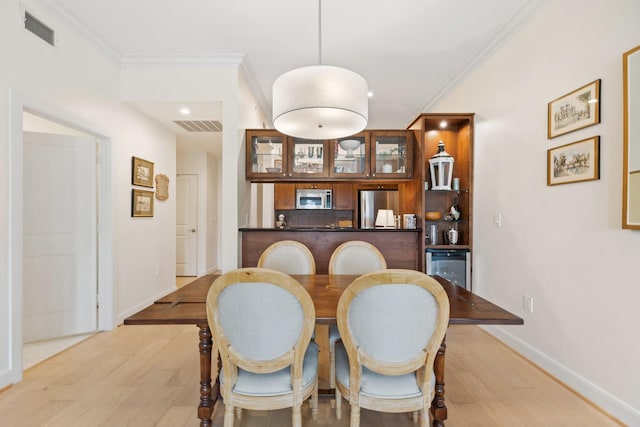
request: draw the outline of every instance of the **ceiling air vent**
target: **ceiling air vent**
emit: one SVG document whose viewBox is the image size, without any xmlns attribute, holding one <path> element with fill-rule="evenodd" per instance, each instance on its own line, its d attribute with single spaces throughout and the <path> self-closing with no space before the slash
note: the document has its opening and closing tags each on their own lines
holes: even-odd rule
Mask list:
<svg viewBox="0 0 640 427">
<path fill-rule="evenodd" d="M 222 132 L 222 125 L 219 121 L 215 120 L 196 120 L 194 121 L 173 121 L 178 125 L 184 129 L 190 132 Z"/>
<path fill-rule="evenodd" d="M 25 11 L 24 20 L 24 24 L 25 28 L 32 33 L 52 46 L 55 46 L 55 34 L 53 30 L 28 12 Z"/>
</svg>

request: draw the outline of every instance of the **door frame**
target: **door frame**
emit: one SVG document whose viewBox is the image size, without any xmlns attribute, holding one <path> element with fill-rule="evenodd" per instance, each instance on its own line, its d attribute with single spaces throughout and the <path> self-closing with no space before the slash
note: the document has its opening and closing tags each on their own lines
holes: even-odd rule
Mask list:
<svg viewBox="0 0 640 427">
<path fill-rule="evenodd" d="M 205 219 L 206 217 L 206 210 L 205 183 L 203 183 L 203 179 L 202 172 L 197 170 L 187 168 L 184 169 L 176 167 L 176 180 L 178 175 L 195 175 L 197 178 L 197 201 L 198 205 L 197 210 L 197 228 L 198 232 L 197 245 L 197 249 L 196 276 L 200 276 L 207 273 L 206 268 L 205 256 L 206 252 L 207 228 Z"/>
<path fill-rule="evenodd" d="M 182 173 L 176 173 L 176 198 L 177 196 L 178 182 L 179 176 L 184 175 L 194 176 L 196 185 L 196 222 L 195 226 L 197 231 L 195 236 L 196 240 L 195 259 L 195 277 L 202 275 L 200 265 L 201 254 L 201 250 L 200 245 L 203 238 L 200 233 L 203 228 L 200 220 L 202 216 L 200 210 L 201 201 L 200 184 L 200 175 L 197 173 Z M 177 250 L 176 252 L 176 259 L 177 257 Z"/>
<path fill-rule="evenodd" d="M 11 335 L 9 352 L 11 356 L 9 370 L 0 377 L 0 385 L 15 383 L 22 379 L 23 371 L 22 353 L 23 347 L 23 197 L 23 180 L 22 176 L 23 156 L 23 111 L 28 112 L 95 137 L 98 144 L 98 225 L 98 260 L 98 330 L 111 330 L 117 326 L 115 308 L 116 290 L 113 285 L 114 265 L 113 250 L 114 244 L 112 176 L 112 146 L 110 138 L 102 131 L 93 125 L 56 107 L 32 98 L 14 89 L 9 90 L 10 105 L 9 118 L 10 142 L 9 146 L 10 206 L 8 251 L 10 258 L 7 276 L 10 288 L 11 298 L 9 318 Z"/>
</svg>

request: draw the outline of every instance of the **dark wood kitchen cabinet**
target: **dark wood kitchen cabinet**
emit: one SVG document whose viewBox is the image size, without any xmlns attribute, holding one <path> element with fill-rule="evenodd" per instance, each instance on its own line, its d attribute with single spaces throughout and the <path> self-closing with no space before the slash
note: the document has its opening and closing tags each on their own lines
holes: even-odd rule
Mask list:
<svg viewBox="0 0 640 427">
<path fill-rule="evenodd" d="M 246 165 L 245 174 L 247 179 L 251 181 L 263 182 L 276 181 L 286 178 L 287 168 L 288 140 L 286 136 L 274 130 L 260 129 L 262 130 L 248 130 L 245 132 L 246 146 Z"/>
<path fill-rule="evenodd" d="M 355 197 L 353 184 L 349 183 L 333 183 L 333 191 L 334 209 L 339 210 L 354 210 L 354 201 Z"/>
<path fill-rule="evenodd" d="M 276 183 L 274 186 L 274 208 L 277 210 L 288 210 L 295 209 L 296 202 L 295 197 L 295 183 Z"/>
<path fill-rule="evenodd" d="M 352 136 L 333 140 L 308 140 L 286 136 L 274 130 L 258 129 L 246 130 L 246 178 L 253 182 L 320 181 L 364 181 L 373 180 L 396 181 L 410 181 L 413 176 L 413 158 L 414 132 L 407 130 L 367 130 Z"/>
</svg>

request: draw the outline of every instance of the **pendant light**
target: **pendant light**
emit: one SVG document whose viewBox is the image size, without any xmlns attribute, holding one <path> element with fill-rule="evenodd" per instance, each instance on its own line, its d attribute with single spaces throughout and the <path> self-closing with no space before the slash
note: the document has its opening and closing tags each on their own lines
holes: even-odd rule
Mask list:
<svg viewBox="0 0 640 427">
<path fill-rule="evenodd" d="M 273 85 L 272 92 L 273 123 L 276 129 L 284 134 L 305 139 L 334 139 L 352 135 L 361 131 L 366 127 L 368 118 L 368 86 L 364 78 L 355 72 L 339 67 L 322 65 L 321 0 L 318 0 L 318 25 L 319 65 L 298 68 L 285 73 L 276 79 Z"/>
</svg>

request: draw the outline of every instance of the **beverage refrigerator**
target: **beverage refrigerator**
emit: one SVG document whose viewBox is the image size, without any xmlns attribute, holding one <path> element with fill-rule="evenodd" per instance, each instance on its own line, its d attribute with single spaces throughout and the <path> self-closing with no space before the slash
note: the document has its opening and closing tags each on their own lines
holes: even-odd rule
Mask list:
<svg viewBox="0 0 640 427">
<path fill-rule="evenodd" d="M 467 249 L 450 249 L 426 248 L 426 273 L 429 275 L 438 275 L 448 280 L 452 283 L 465 289 L 471 292 L 471 252 Z"/>
</svg>

